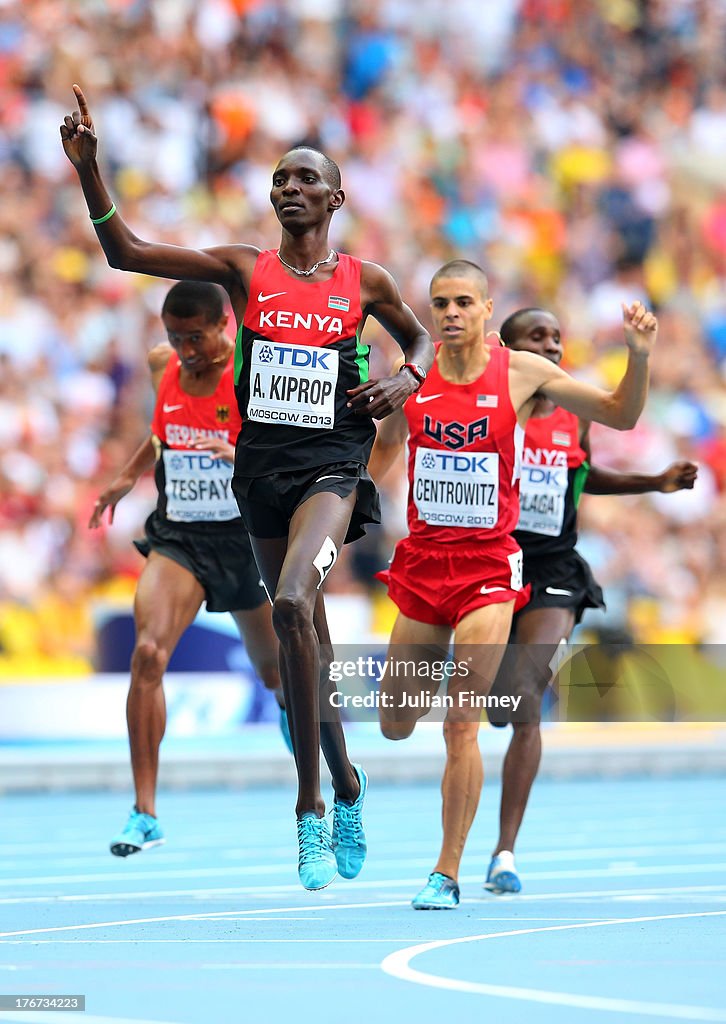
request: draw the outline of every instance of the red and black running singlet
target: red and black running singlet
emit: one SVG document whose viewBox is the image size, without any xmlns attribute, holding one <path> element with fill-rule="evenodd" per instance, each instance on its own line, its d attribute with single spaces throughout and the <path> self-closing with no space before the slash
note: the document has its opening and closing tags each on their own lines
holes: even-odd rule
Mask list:
<svg viewBox="0 0 726 1024">
<path fill-rule="evenodd" d="M 422 388 L 407 400 L 403 408 L 409 425 L 409 487 L 408 522 L 410 535 L 430 542 L 467 544 L 491 540 L 513 532 L 519 514 L 518 493 L 519 456 L 524 433 L 519 424 L 510 398 L 508 375 L 510 353 L 506 348 L 492 348 L 488 365 L 480 377 L 470 384 L 455 384 L 443 379 L 435 362 Z"/>
<path fill-rule="evenodd" d="M 177 523 L 224 522 L 239 518 L 239 511 L 231 488 L 232 466 L 226 461 L 213 457 L 211 452 L 194 450 L 193 444 L 202 437 L 218 437 L 234 444 L 241 425 L 233 384 L 233 361 L 230 357 L 215 392 L 205 397 L 191 396 L 181 389 L 179 378 L 180 359 L 172 353 L 160 382 L 151 428 L 156 441 L 157 453 L 155 479 L 158 490 L 157 512 L 166 519 Z"/>
<path fill-rule="evenodd" d="M 356 416 L 348 407 L 346 391 L 368 380 L 368 348 L 360 339 L 363 319 L 360 297 L 361 261 L 340 253 L 338 265 L 329 281 L 311 282 L 296 280 L 285 272 L 274 249 L 260 253 L 252 275 L 246 312 L 237 336 L 235 359 L 235 386 L 243 424 L 237 447 L 236 473 L 244 477 L 305 469 L 336 462 L 354 461 L 367 464 L 376 431 L 371 417 Z"/>
<path fill-rule="evenodd" d="M 579 443 L 580 425 L 576 415 L 558 407 L 547 417 L 530 417 L 526 427 L 520 484 L 520 516 L 515 536 L 526 557 L 561 553 L 574 548 L 577 540 L 577 507 L 589 469 L 585 452 Z"/>
</svg>

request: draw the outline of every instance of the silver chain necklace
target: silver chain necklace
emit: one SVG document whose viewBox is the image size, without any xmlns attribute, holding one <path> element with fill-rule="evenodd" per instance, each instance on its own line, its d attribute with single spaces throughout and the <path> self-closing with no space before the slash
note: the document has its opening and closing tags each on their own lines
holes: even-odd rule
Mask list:
<svg viewBox="0 0 726 1024">
<path fill-rule="evenodd" d="M 299 276 L 310 276 L 316 272 L 321 266 L 330 263 L 337 254 L 335 250 L 331 249 L 327 257 L 317 262 L 309 270 L 302 270 L 288 264 L 282 257 L 277 249 L 277 255 L 282 265 L 294 273 Z"/>
</svg>

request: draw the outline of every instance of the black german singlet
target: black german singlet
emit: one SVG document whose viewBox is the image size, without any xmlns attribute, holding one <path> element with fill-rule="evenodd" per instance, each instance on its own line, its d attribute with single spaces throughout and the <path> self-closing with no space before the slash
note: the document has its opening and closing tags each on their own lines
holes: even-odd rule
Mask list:
<svg viewBox="0 0 726 1024">
<path fill-rule="evenodd" d="M 514 536 L 524 552 L 525 557 L 548 556 L 564 553 L 574 549 L 577 539 L 577 508 L 585 483 L 589 466 L 579 440 L 579 419 L 573 414 L 558 407 L 547 417 L 530 417 L 526 427 L 520 482 L 520 516 Z"/>
<path fill-rule="evenodd" d="M 360 341 L 363 319 L 360 297 L 361 261 L 342 253 L 331 279 L 321 282 L 297 281 L 285 273 L 274 249 L 260 253 L 251 278 L 246 312 L 236 340 L 235 365 L 235 390 L 243 422 L 238 441 L 235 471 L 238 476 L 254 477 L 348 461 L 367 463 L 376 431 L 371 417 L 357 416 L 347 406 L 347 390 L 368 380 L 368 347 Z"/>
</svg>

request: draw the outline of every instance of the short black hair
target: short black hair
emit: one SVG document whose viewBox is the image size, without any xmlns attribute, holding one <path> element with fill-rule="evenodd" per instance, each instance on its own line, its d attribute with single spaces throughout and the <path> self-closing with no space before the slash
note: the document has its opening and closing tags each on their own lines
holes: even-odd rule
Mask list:
<svg viewBox="0 0 726 1024">
<path fill-rule="evenodd" d="M 225 295 L 221 288 L 215 284 L 209 282 L 184 280 L 177 283 L 170 289 L 165 298 L 160 315 L 168 314 L 185 319 L 200 315 L 204 315 L 208 323 L 215 323 L 221 319 L 224 314 Z"/>
<path fill-rule="evenodd" d="M 310 145 L 301 144 L 293 147 L 288 153 L 300 151 L 308 151 L 314 153 L 323 159 L 323 176 L 333 192 L 341 188 L 342 179 L 340 169 L 338 165 L 333 159 L 323 152 L 315 147 Z"/>
<path fill-rule="evenodd" d="M 469 278 L 476 281 L 483 299 L 489 299 L 489 286 L 487 276 L 481 267 L 475 263 L 465 259 L 458 258 L 448 262 L 438 269 L 433 276 L 430 285 L 430 290 L 438 279 L 443 278 L 462 277 Z"/>
<path fill-rule="evenodd" d="M 518 310 L 505 319 L 500 328 L 499 332 L 503 345 L 507 347 L 511 347 L 517 339 L 519 329 L 521 321 L 527 314 L 549 312 L 540 307 L 527 307 Z"/>
</svg>

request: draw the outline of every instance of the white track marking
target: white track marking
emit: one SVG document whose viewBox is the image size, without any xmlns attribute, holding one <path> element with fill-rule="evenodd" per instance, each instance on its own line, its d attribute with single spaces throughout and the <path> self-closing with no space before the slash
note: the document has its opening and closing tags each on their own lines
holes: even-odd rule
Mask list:
<svg viewBox="0 0 726 1024">
<path fill-rule="evenodd" d="M 268 919 L 268 915 L 281 915 L 408 906 L 410 901 L 406 899 L 338 904 L 332 903 L 322 903 L 310 906 L 297 906 L 228 910 L 216 912 L 202 911 L 190 914 L 158 916 L 136 919 L 109 921 L 0 932 L 0 940 L 9 939 L 21 936 L 86 930 L 175 921 L 227 921 L 231 919 Z M 664 896 L 702 892 L 724 891 L 725 886 L 707 886 L 703 887 L 681 887 L 646 890 L 606 890 L 554 893 L 527 897 L 521 896 L 514 897 L 522 903 L 545 899 L 575 899 L 629 895 L 655 894 Z M 641 920 L 659 920 L 677 917 L 718 916 L 726 915 L 725 911 L 691 913 L 654 918 L 648 917 Z M 597 920 L 598 926 L 640 919 L 628 918 L 616 918 L 605 921 Z M 565 925 L 561 928 L 592 927 L 591 919 L 584 923 Z M 492 938 L 504 935 L 525 933 L 517 931 L 497 933 L 480 938 Z M 476 936 L 444 941 L 444 944 L 454 941 L 463 942 L 476 940 Z M 490 897 L 480 903 L 490 903 L 502 897 Z M 533 929 L 528 931 L 538 932 L 552 929 Z M 486 916 L 485 920 L 494 920 Z"/>
<path fill-rule="evenodd" d="M 297 969 L 308 970 L 347 970 L 351 969 L 380 970 L 379 963 L 360 963 L 356 962 L 344 963 L 319 962 L 291 963 L 287 961 L 275 963 L 268 962 L 261 963 L 207 964 L 198 965 L 201 969 L 222 970 L 267 970 L 271 969 L 284 972 Z"/>
<path fill-rule="evenodd" d="M 402 937 L 378 938 L 275 938 L 240 937 L 228 938 L 194 938 L 114 939 L 34 939 L 31 945 L 92 944 L 96 945 L 129 944 L 179 944 L 183 943 L 194 944 L 238 944 L 242 943 L 255 944 L 308 944 L 317 943 L 321 944 L 360 943 L 410 943 L 411 935 Z M 2 939 L 0 945 L 24 945 L 24 939 Z M 302 918 L 285 918 L 282 920 L 310 920 Z M 258 918 L 249 918 L 245 920 L 270 920 Z M 511 924 L 511 918 L 500 920 L 506 920 Z M 549 918 L 544 920 L 560 920 Z"/>
<path fill-rule="evenodd" d="M 417 956 L 430 951 L 464 943 L 515 937 L 517 936 L 627 925 L 631 924 L 721 916 L 726 916 L 726 911 L 709 911 L 705 912 L 648 916 L 516 930 L 434 941 L 420 944 L 392 953 L 383 960 L 381 967 L 384 972 L 398 979 L 430 987 L 501 998 L 619 1013 L 628 1013 L 696 1021 L 713 1021 L 726 1022 L 726 1011 L 714 1008 L 610 998 L 528 988 L 473 982 L 435 975 L 412 968 L 409 963 Z"/>
<path fill-rule="evenodd" d="M 626 845 L 627 839 L 619 846 L 598 846 L 589 844 L 590 834 L 582 836 L 582 846 L 533 850 L 527 851 L 526 860 L 531 863 L 551 860 L 575 860 L 581 857 L 627 855 L 647 855 L 650 850 L 654 855 L 665 848 L 669 851 L 684 848 L 690 850 L 696 848 L 705 853 L 712 847 L 723 850 L 726 845 L 726 829 L 710 829 L 710 842 L 702 842 L 702 830 L 693 828 L 679 830 L 676 841 L 670 832 L 658 832 L 654 826 L 648 829 L 649 844 Z M 189 859 L 201 851 L 214 846 L 219 856 L 232 859 L 257 857 L 264 860 L 289 858 L 292 847 L 281 842 L 274 846 L 246 843 L 238 849 L 216 849 L 220 843 L 229 844 L 229 833 L 206 833 L 203 839 L 186 833 L 178 846 L 168 846 L 163 855 L 165 860 L 173 855 Z M 17 863 L 17 858 L 32 856 L 55 861 L 62 850 L 86 861 L 105 854 L 104 844 L 89 848 L 83 855 L 78 854 L 77 836 L 64 839 L 54 838 L 51 850 L 46 839 L 31 843 L 0 842 L 0 859 L 10 859 Z M 420 841 L 398 842 L 381 839 L 376 842 L 377 850 L 406 855 L 420 851 Z M 467 855 L 490 855 L 492 846 L 478 839 L 467 844 Z M 19 831 L 31 830 L 37 822 L 28 821 Z M 5 827 L 12 829 L 13 825 L 4 820 Z"/>
<path fill-rule="evenodd" d="M 664 887 L 654 887 L 639 889 L 606 889 L 548 893 L 520 894 L 516 897 L 524 902 L 535 902 L 557 900 L 601 898 L 639 898 L 655 896 L 712 894 L 713 893 L 726 893 L 726 883 L 716 885 Z M 493 899 L 501 898 L 486 892 L 485 900 L 488 904 Z"/>
<path fill-rule="evenodd" d="M 176 921 L 188 921 L 218 919 L 225 919 L 231 916 L 247 916 L 245 911 L 236 910 L 209 914 L 208 912 L 199 914 L 171 915 L 134 919 L 71 925 L 6 932 L 0 933 L 0 939 L 26 935 L 32 935 L 115 927 Z M 364 907 L 386 907 L 406 905 L 404 901 L 387 901 L 363 904 L 359 903 L 345 904 L 324 904 L 307 907 L 272 908 L 250 911 L 250 915 L 264 913 L 274 914 L 295 913 L 308 910 L 313 912 L 357 909 Z"/>
<path fill-rule="evenodd" d="M 124 876 L 121 872 L 80 875 L 61 875 L 0 879 L 0 887 L 8 887 L 48 885 L 62 886 L 95 882 L 118 882 L 129 878 L 162 881 L 167 878 L 207 878 L 233 875 L 290 874 L 292 869 L 289 863 L 284 865 L 217 868 L 164 871 L 161 863 L 158 871 L 135 871 Z M 722 874 L 726 871 L 726 862 L 690 863 L 684 864 L 648 865 L 613 864 L 597 868 L 526 872 L 526 880 L 540 881 L 568 879 L 660 875 L 675 873 L 695 874 L 712 872 Z M 398 885 L 398 881 L 385 880 L 371 881 L 347 881 L 346 888 L 387 888 Z M 299 891 L 300 885 L 282 883 L 278 886 L 268 887 L 279 892 Z M 485 873 L 483 868 L 481 875 L 465 876 L 460 881 L 482 881 Z M 377 868 L 400 867 L 400 861 L 378 863 Z M 251 887 L 229 890 L 252 893 L 263 887 Z M 430 867 L 431 858 L 417 862 Z M 155 895 L 164 897 L 164 890 L 157 890 Z M 422 879 L 419 875 L 412 884 L 420 884 Z M 411 885 L 410 878 L 404 882 Z"/>
<path fill-rule="evenodd" d="M 202 900 L 257 896 L 261 897 L 301 892 L 299 884 L 281 886 L 237 887 L 223 887 L 212 889 L 143 890 L 141 891 L 43 896 L 28 896 L 0 898 L 0 905 L 50 903 L 57 904 L 66 903 L 121 902 L 126 903 L 132 900 L 152 899 L 157 901 L 175 898 L 185 898 Z M 697 886 L 657 887 L 638 889 L 608 889 L 531 894 L 527 892 L 510 897 L 519 904 L 531 901 L 621 897 L 634 898 L 657 896 L 664 894 L 693 894 L 726 893 L 726 884 Z M 467 900 L 478 899 L 482 904 L 490 905 L 493 901 L 510 902 L 508 895 L 495 895 L 482 890 L 484 873 L 477 875 L 460 876 L 461 885 L 479 886 L 479 890 L 467 894 Z M 375 882 L 346 882 L 345 889 L 399 888 L 403 891 L 421 884 L 421 876 L 413 878 L 398 879 Z M 240 913 L 269 913 L 268 908 L 258 908 Z M 310 908 L 298 907 L 293 910 L 309 910 Z M 527 882 L 531 876 L 526 875 Z"/>
</svg>

